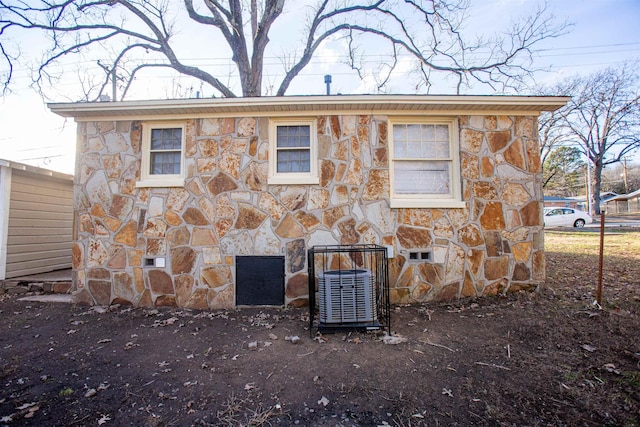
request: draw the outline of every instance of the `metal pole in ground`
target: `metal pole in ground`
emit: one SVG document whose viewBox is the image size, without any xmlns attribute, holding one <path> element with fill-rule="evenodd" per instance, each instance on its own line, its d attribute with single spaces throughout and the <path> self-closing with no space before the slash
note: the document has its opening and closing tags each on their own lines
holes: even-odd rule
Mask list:
<svg viewBox="0 0 640 427">
<path fill-rule="evenodd" d="M 597 296 L 596 303 L 601 307 L 602 288 L 603 276 L 603 258 L 604 238 L 605 220 L 606 212 L 602 209 L 600 220 L 601 223 L 600 228 L 600 237 L 599 260 L 599 270 L 598 281 Z"/>
</svg>

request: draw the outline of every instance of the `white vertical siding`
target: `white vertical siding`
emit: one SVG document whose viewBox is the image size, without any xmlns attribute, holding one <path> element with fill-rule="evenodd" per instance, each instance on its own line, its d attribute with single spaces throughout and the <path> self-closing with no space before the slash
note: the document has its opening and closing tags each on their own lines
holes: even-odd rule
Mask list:
<svg viewBox="0 0 640 427">
<path fill-rule="evenodd" d="M 9 211 L 10 192 L 11 180 L 11 172 L 10 163 L 4 160 L 0 160 L 0 280 L 5 280 L 7 251 L 7 238 Z"/>
<path fill-rule="evenodd" d="M 73 184 L 72 180 L 13 168 L 9 205 L 9 215 L 6 248 L 7 248 L 5 278 L 41 273 L 71 267 L 71 257 L 73 214 Z"/>
</svg>

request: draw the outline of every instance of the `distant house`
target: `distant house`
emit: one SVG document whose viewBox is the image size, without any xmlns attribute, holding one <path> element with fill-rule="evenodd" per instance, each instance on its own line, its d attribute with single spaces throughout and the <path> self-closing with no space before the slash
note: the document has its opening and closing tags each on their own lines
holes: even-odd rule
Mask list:
<svg viewBox="0 0 640 427">
<path fill-rule="evenodd" d="M 587 211 L 589 207 L 587 200 L 587 196 L 577 196 L 572 198 L 575 202 L 577 206 L 571 206 L 580 210 Z M 606 205 L 607 201 L 619 195 L 614 192 L 600 192 L 600 209 L 604 209 Z"/>
<path fill-rule="evenodd" d="M 623 195 L 618 195 L 606 201 L 606 214 L 613 214 L 636 213 L 640 212 L 640 189 L 631 193 Z"/>
<path fill-rule="evenodd" d="M 246 269 L 261 269 L 255 273 L 270 278 L 281 295 L 276 305 L 302 305 L 308 303 L 307 249 L 319 245 L 377 244 L 388 247 L 391 300 L 397 303 L 461 298 L 536 288 L 545 278 L 543 241 L 541 167 L 538 149 L 537 118 L 541 111 L 552 111 L 566 104 L 568 98 L 509 96 L 313 96 L 50 104 L 51 111 L 65 117 L 74 117 L 78 123 L 73 262 L 76 301 L 96 304 L 173 305 L 200 308 L 234 307 L 237 295 L 248 287 Z M 266 301 L 257 294 L 252 304 Z"/>
<path fill-rule="evenodd" d="M 578 201 L 573 198 L 568 198 L 553 196 L 544 196 L 543 202 L 545 207 L 564 207 L 577 208 Z"/>
<path fill-rule="evenodd" d="M 73 176 L 6 160 L 0 160 L 0 280 L 61 269 L 71 268 L 71 259 L 73 212 Z"/>
</svg>

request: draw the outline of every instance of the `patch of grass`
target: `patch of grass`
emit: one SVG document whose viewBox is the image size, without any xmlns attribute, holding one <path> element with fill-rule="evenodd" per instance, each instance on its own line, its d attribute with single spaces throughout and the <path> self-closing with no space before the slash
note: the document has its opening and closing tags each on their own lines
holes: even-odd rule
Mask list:
<svg viewBox="0 0 640 427">
<path fill-rule="evenodd" d="M 61 390 L 58 394 L 60 395 L 58 396 L 68 396 L 74 393 L 74 391 L 73 389 L 69 387 L 65 387 L 65 388 Z"/>
<path fill-rule="evenodd" d="M 640 371 L 626 371 L 622 373 L 622 375 L 625 382 L 626 382 L 633 387 L 637 389 L 640 389 Z"/>
<path fill-rule="evenodd" d="M 577 307 L 595 301 L 599 275 L 598 267 L 599 263 L 600 237 L 598 232 L 546 230 L 545 235 L 546 269 L 546 286 L 557 295 L 564 295 L 563 302 L 569 304 L 575 303 Z M 637 312 L 639 308 L 640 294 L 640 234 L 637 230 L 629 231 L 615 229 L 615 231 L 605 233 L 604 240 L 602 307 L 608 310 L 619 310 L 631 312 Z"/>
<path fill-rule="evenodd" d="M 545 233 L 545 247 L 548 251 L 564 253 L 576 255 L 597 255 L 599 252 L 600 240 L 600 236 L 599 232 L 587 232 L 553 231 L 547 230 Z M 605 232 L 604 241 L 604 251 L 605 255 L 611 255 L 635 258 L 640 259 L 640 232 L 634 231 L 623 231 Z"/>
</svg>

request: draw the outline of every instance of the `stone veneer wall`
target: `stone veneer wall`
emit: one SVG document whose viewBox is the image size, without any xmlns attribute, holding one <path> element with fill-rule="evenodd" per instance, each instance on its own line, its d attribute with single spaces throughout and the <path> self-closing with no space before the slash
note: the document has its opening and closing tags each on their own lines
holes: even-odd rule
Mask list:
<svg viewBox="0 0 640 427">
<path fill-rule="evenodd" d="M 73 258 L 75 301 L 92 304 L 128 303 L 144 306 L 174 305 L 204 309 L 234 306 L 235 255 L 263 255 L 284 254 L 286 258 L 286 304 L 297 306 L 307 303 L 306 249 L 314 245 L 371 243 L 394 246 L 395 257 L 390 260 L 391 299 L 395 304 L 495 294 L 508 291 L 536 288 L 544 279 L 541 171 L 537 145 L 537 118 L 532 116 L 460 116 L 460 154 L 464 209 L 389 209 L 387 134 L 387 116 L 318 116 L 320 186 L 267 186 L 268 119 L 242 117 L 187 120 L 186 151 L 187 180 L 183 188 L 136 188 L 141 162 L 141 121 L 91 122 L 79 123 L 78 162 L 75 183 L 75 209 Z M 418 263 L 408 259 L 408 251 L 414 248 L 431 248 L 431 261 Z M 166 256 L 167 268 L 143 267 L 144 257 Z"/>
</svg>

